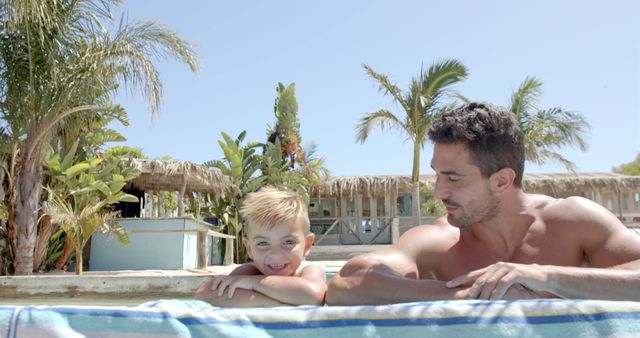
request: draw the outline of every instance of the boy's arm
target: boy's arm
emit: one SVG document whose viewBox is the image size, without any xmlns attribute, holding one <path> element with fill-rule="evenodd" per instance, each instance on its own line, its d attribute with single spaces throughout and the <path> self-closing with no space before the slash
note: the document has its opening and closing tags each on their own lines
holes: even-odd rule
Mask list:
<svg viewBox="0 0 640 338">
<path fill-rule="evenodd" d="M 205 301 L 215 306 L 224 307 L 266 307 L 286 305 L 258 292 L 250 290 L 237 290 L 232 299 L 226 294 L 219 296 L 218 295 L 217 291 L 211 289 L 211 286 L 216 280 L 215 276 L 214 278 L 200 286 L 196 292 L 194 298 L 200 300 Z M 240 265 L 230 272 L 228 276 L 247 276 L 260 275 L 260 271 L 251 263 L 250 263 Z"/>
<path fill-rule="evenodd" d="M 286 303 L 293 305 L 320 305 L 324 304 L 324 299 L 327 287 L 325 280 L 326 278 L 324 270 L 321 266 L 314 264 L 309 264 L 303 268 L 300 276 L 260 276 L 259 280 L 254 285 L 254 290 L 274 299 Z"/>
<path fill-rule="evenodd" d="M 212 280 L 202 285 L 196 292 L 195 298 L 209 303 L 214 306 L 223 307 L 268 307 L 288 305 L 277 301 L 256 291 L 240 289 L 236 290 L 233 298 L 229 298 L 226 293 L 219 297 L 216 291 L 211 290 L 211 283 L 214 281 Z"/>
<path fill-rule="evenodd" d="M 279 276 L 275 275 L 237 276 L 221 280 L 215 289 L 218 295 L 226 294 L 227 297 L 236 298 L 236 292 L 242 289 L 256 291 L 277 301 L 292 305 L 320 305 L 324 303 L 324 296 L 326 291 L 325 274 L 323 269 L 319 265 L 309 264 L 303 268 L 300 276 Z"/>
</svg>

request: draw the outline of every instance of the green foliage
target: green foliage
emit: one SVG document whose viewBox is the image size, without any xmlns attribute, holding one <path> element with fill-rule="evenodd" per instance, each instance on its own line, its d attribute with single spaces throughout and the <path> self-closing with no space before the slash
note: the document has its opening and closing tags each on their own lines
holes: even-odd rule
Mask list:
<svg viewBox="0 0 640 338">
<path fill-rule="evenodd" d="M 278 83 L 274 112 L 276 123 L 274 127 L 268 127 L 268 140 L 265 144 L 254 142 L 243 144 L 247 131 L 242 132 L 234 139 L 222 131 L 222 139 L 217 142 L 225 155 L 222 159 L 205 162 L 205 166 L 218 169 L 223 174 L 231 177 L 239 192 L 238 196 L 224 196 L 214 199 L 207 195 L 205 207 L 200 209 L 201 213 L 218 217 L 222 231 L 240 238 L 244 237 L 244 224 L 238 212 L 241 208 L 246 194 L 256 191 L 264 185 L 270 185 L 295 191 L 308 203 L 309 199 L 307 187 L 310 183 L 317 183 L 328 176 L 328 170 L 323 166 L 324 160 L 315 156 L 316 145 L 311 144 L 309 152 L 305 153 L 300 145 L 300 125 L 297 114 L 298 108 L 294 82 L 285 87 L 282 83 Z M 237 262 L 244 262 L 246 250 L 241 240 L 235 240 Z M 262 154 L 257 153 L 257 149 L 262 149 Z"/>
<path fill-rule="evenodd" d="M 434 187 L 426 186 L 427 187 L 422 187 L 420 192 L 422 196 L 421 200 L 425 201 L 422 206 L 421 211 L 423 216 L 444 216 L 446 213 L 446 209 L 442 201 L 435 198 L 434 193 Z"/>
<path fill-rule="evenodd" d="M 66 154 L 54 154 L 45 164 L 57 189 L 47 188 L 49 199 L 43 206 L 44 213 L 50 216 L 52 223 L 59 224 L 68 239 L 72 241 L 76 254 L 76 273 L 82 273 L 81 253 L 88 240 L 95 232 L 112 234 L 123 244 L 129 243 L 126 231 L 118 224 L 110 221 L 118 214 L 108 209 L 112 205 L 119 202 L 138 202 L 137 197 L 121 192 L 126 183 L 139 175 L 139 171 L 132 168 L 123 168 L 119 157 L 106 156 L 102 158 L 93 158 L 75 162 L 78 143 L 77 141 Z"/>
<path fill-rule="evenodd" d="M 207 198 L 210 204 L 209 211 L 219 219 L 221 226 L 221 230 L 225 233 L 236 236 L 238 240 L 234 241 L 235 247 L 234 249 L 236 258 L 239 263 L 244 262 L 246 258 L 246 250 L 241 240 L 244 235 L 244 225 L 240 218 L 238 213 L 241 207 L 243 198 L 246 194 L 255 191 L 262 186 L 265 179 L 256 175 L 262 167 L 260 155 L 256 154 L 256 149 L 262 148 L 262 144 L 257 143 L 242 144 L 246 135 L 246 131 L 242 131 L 235 140 L 222 131 L 223 140 L 219 140 L 218 143 L 224 154 L 223 159 L 205 162 L 204 166 L 211 168 L 217 168 L 223 174 L 232 178 L 234 185 L 239 188 L 240 196 L 221 196 L 219 199 Z M 224 246 L 224 241 L 220 241 L 220 245 Z"/>
<path fill-rule="evenodd" d="M 295 83 L 291 83 L 289 86 L 285 87 L 282 83 L 278 83 L 277 90 L 277 95 L 274 106 L 274 114 L 276 118 L 276 122 L 274 127 L 268 127 L 267 132 L 267 143 L 272 144 L 279 140 L 282 161 L 288 160 L 290 163 L 290 168 L 294 168 L 297 163 L 304 163 L 304 153 L 301 146 L 300 123 L 298 117 L 298 104 L 295 95 Z"/>
<path fill-rule="evenodd" d="M 585 152 L 588 147 L 584 138 L 590 128 L 589 124 L 581 114 L 558 107 L 554 107 L 547 109 L 541 109 L 537 106 L 542 93 L 543 82 L 534 77 L 527 77 L 516 91 L 512 93 L 508 109 L 514 113 L 524 134 L 525 148 L 525 160 L 541 165 L 550 162 L 560 162 L 568 171 L 576 171 L 575 164 L 556 151 L 565 146 L 571 146 Z M 458 100 L 469 103 L 469 99 L 461 95 L 457 95 Z"/>
<path fill-rule="evenodd" d="M 388 76 L 375 72 L 368 64 L 363 66 L 368 75 L 378 83 L 380 91 L 385 95 L 391 96 L 393 102 L 399 104 L 406 115 L 398 116 L 385 109 L 365 114 L 356 125 L 356 141 L 363 144 L 374 129 L 378 127 L 383 131 L 387 129 L 393 129 L 401 131 L 413 143 L 412 192 L 412 212 L 415 224 L 419 225 L 420 205 L 419 182 L 420 152 L 427 140 L 427 133 L 433 120 L 445 110 L 451 107 L 451 103 L 444 102 L 448 96 L 455 96 L 450 87 L 467 78 L 468 74 L 467 68 L 461 62 L 451 59 L 433 63 L 427 70 L 421 69 L 419 75 L 411 79 L 411 84 L 405 93 L 389 80 Z"/>
<path fill-rule="evenodd" d="M 290 161 L 282 159 L 280 151 L 281 147 L 279 139 L 274 143 L 267 143 L 265 146 L 265 153 L 263 157 L 262 172 L 262 176 L 265 185 L 269 185 L 280 188 L 296 191 L 305 202 L 307 205 L 309 202 L 309 195 L 307 189 L 307 181 L 301 170 L 290 170 L 291 166 Z"/>
<path fill-rule="evenodd" d="M 124 15 L 119 22 L 112 19 L 111 8 L 121 2 L 116 0 L 39 1 L 0 0 L 0 116 L 3 120 L 7 137 L 2 139 L 1 148 L 12 150 L 2 153 L 2 164 L 12 176 L 5 181 L 9 195 L 27 199 L 16 202 L 5 201 L 8 210 L 15 210 L 15 220 L 11 227 L 17 229 L 17 238 L 12 240 L 22 254 L 15 272 L 23 274 L 30 272 L 28 252 L 33 250 L 33 237 L 26 235 L 35 232 L 35 208 L 38 204 L 45 152 L 54 138 L 63 137 L 66 148 L 76 139 L 72 135 L 85 135 L 88 129 L 96 129 L 90 124 L 96 115 L 115 118 L 127 124 L 123 108 L 111 102 L 121 84 L 130 91 L 139 90 L 147 100 L 153 117 L 158 113 L 163 88 L 155 62 L 159 60 L 170 59 L 185 63 L 195 73 L 197 62 L 191 47 L 174 32 L 166 27 L 150 21 L 128 22 Z M 117 135 L 105 129 L 93 136 L 96 143 L 113 140 Z M 15 190 L 36 192 L 25 197 L 14 194 Z M 16 210 L 14 202 L 25 206 Z M 17 163 L 26 165 L 17 168 Z"/>
<path fill-rule="evenodd" d="M 615 167 L 612 168 L 612 171 L 616 173 L 633 176 L 640 176 L 640 154 L 638 154 L 635 159 L 634 161 Z"/>
</svg>

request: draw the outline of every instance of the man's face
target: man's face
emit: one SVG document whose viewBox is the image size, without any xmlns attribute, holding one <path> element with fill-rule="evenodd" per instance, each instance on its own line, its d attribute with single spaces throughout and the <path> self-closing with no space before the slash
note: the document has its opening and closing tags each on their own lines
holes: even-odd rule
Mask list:
<svg viewBox="0 0 640 338">
<path fill-rule="evenodd" d="M 252 225 L 247 234 L 247 238 L 244 239 L 248 254 L 255 264 L 257 269 L 265 275 L 283 275 L 290 276 L 295 274 L 303 259 L 309 252 L 313 243 L 314 238 L 314 234 L 306 234 L 302 227 L 300 222 L 290 221 L 290 222 L 278 224 L 271 229 L 258 225 Z"/>
<path fill-rule="evenodd" d="M 500 207 L 499 201 L 491 189 L 490 180 L 482 175 L 479 167 L 470 163 L 470 153 L 466 144 L 462 143 L 455 143 L 451 144 L 435 144 L 431 165 L 437 175 L 435 190 L 435 197 L 442 200 L 447 210 L 448 223 L 457 227 L 466 227 L 473 224 L 486 222 L 491 220 L 498 214 Z"/>
</svg>

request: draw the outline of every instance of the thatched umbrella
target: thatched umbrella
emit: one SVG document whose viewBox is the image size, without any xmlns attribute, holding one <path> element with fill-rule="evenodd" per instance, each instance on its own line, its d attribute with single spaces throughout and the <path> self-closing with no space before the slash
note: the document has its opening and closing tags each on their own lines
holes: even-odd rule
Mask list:
<svg viewBox="0 0 640 338">
<path fill-rule="evenodd" d="M 217 170 L 211 170 L 203 166 L 187 161 L 171 160 L 139 159 L 132 158 L 124 160 L 124 165 L 130 167 L 140 170 L 141 174 L 135 179 L 130 182 L 128 186 L 143 191 L 179 191 L 179 215 L 183 214 L 184 206 L 182 198 L 185 194 L 198 193 L 207 193 L 212 194 L 214 198 L 218 198 L 223 195 L 236 194 L 237 190 L 230 177 L 224 175 Z"/>
</svg>

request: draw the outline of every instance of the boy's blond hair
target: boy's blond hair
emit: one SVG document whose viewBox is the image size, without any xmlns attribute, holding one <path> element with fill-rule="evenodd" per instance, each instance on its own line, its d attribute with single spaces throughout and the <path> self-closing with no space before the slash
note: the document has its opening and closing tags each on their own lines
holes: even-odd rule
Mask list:
<svg viewBox="0 0 640 338">
<path fill-rule="evenodd" d="M 264 227 L 270 229 L 279 224 L 295 221 L 301 222 L 301 225 L 306 234 L 310 232 L 310 226 L 307 209 L 305 204 L 297 193 L 293 191 L 284 189 L 280 189 L 270 186 L 266 186 L 258 191 L 248 194 L 240 211 L 241 216 L 246 220 L 246 224 L 245 228 L 248 230 L 254 226 Z"/>
</svg>

